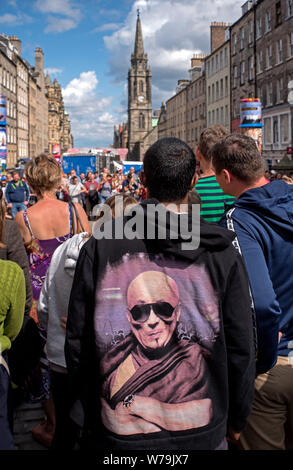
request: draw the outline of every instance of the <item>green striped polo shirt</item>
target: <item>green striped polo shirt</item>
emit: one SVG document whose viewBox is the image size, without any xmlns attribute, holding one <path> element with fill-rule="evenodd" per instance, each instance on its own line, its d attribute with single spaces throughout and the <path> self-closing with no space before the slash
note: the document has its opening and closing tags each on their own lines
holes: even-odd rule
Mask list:
<svg viewBox="0 0 293 470">
<path fill-rule="evenodd" d="M 211 176 L 199 178 L 199 179 L 195 187 L 201 199 L 201 215 L 206 221 L 211 222 L 218 222 L 226 211 L 234 202 L 235 198 L 231 196 L 225 194 L 220 187 L 216 179 L 215 175 Z"/>
</svg>

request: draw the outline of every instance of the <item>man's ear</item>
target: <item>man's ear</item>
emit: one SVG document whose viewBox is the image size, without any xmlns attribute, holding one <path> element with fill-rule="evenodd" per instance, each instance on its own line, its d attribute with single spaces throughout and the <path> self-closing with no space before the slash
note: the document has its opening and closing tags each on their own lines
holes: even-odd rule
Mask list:
<svg viewBox="0 0 293 470">
<path fill-rule="evenodd" d="M 224 178 L 226 183 L 229 184 L 231 183 L 231 181 L 233 178 L 232 174 L 228 171 L 229 170 L 224 169 L 222 170 L 222 174 Z"/>
<path fill-rule="evenodd" d="M 202 156 L 198 146 L 196 146 L 195 153 L 197 161 L 200 162 L 201 158 L 201 156 Z"/>
<path fill-rule="evenodd" d="M 191 182 L 190 189 L 191 191 L 194 188 L 197 183 L 199 177 L 197 172 L 196 171 L 193 177 Z"/>
</svg>

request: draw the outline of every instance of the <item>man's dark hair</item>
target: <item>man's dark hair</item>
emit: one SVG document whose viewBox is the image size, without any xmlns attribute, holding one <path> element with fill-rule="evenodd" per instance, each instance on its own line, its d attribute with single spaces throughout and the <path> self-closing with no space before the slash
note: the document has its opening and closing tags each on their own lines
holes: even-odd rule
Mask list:
<svg viewBox="0 0 293 470">
<path fill-rule="evenodd" d="M 185 197 L 190 188 L 191 182 L 196 170 L 196 158 L 192 149 L 184 142 L 174 137 L 163 138 L 154 143 L 147 151 L 144 157 L 143 166 L 145 177 L 145 184 L 149 191 L 150 196 L 161 202 L 173 202 L 181 200 Z"/>
<path fill-rule="evenodd" d="M 225 137 L 229 135 L 229 131 L 225 127 L 221 125 L 215 125 L 205 129 L 201 132 L 198 147 L 202 155 L 207 161 L 211 161 L 211 157 L 210 152 L 211 148 L 220 140 Z"/>
<path fill-rule="evenodd" d="M 227 170 L 237 178 L 242 181 L 248 184 L 254 184 L 260 177 L 264 176 L 264 169 L 263 162 L 255 141 L 250 137 L 240 134 L 232 134 L 215 144 L 211 151 L 212 163 L 216 174 L 219 174 L 223 169 Z"/>
</svg>

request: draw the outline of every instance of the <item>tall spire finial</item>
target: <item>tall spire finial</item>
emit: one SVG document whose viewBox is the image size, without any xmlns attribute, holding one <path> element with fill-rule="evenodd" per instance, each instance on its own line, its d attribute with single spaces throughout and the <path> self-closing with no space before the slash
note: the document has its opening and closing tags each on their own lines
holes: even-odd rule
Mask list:
<svg viewBox="0 0 293 470">
<path fill-rule="evenodd" d="M 140 16 L 140 12 L 138 8 L 137 10 L 137 14 L 136 33 L 135 39 L 134 56 L 136 57 L 140 57 L 144 56 L 144 50 L 141 25 Z"/>
</svg>

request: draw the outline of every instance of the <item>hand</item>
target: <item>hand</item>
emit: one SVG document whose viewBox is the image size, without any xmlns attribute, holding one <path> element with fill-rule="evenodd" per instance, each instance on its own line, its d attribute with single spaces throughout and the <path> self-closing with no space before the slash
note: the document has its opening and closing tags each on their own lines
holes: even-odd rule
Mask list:
<svg viewBox="0 0 293 470">
<path fill-rule="evenodd" d="M 28 206 L 26 205 L 28 205 L 28 201 L 24 201 L 24 205 Z"/>
<path fill-rule="evenodd" d="M 62 318 L 61 316 L 61 320 L 60 324 L 62 328 L 66 331 L 67 319 L 66 315 L 65 317 L 64 315 Z"/>
<path fill-rule="evenodd" d="M 10 204 L 7 204 L 7 208 L 12 208 L 12 203 L 8 203 Z"/>
<path fill-rule="evenodd" d="M 228 430 L 227 441 L 233 443 L 235 445 L 236 443 L 237 445 L 240 438 L 240 433 L 234 431 L 230 426 Z"/>
</svg>

